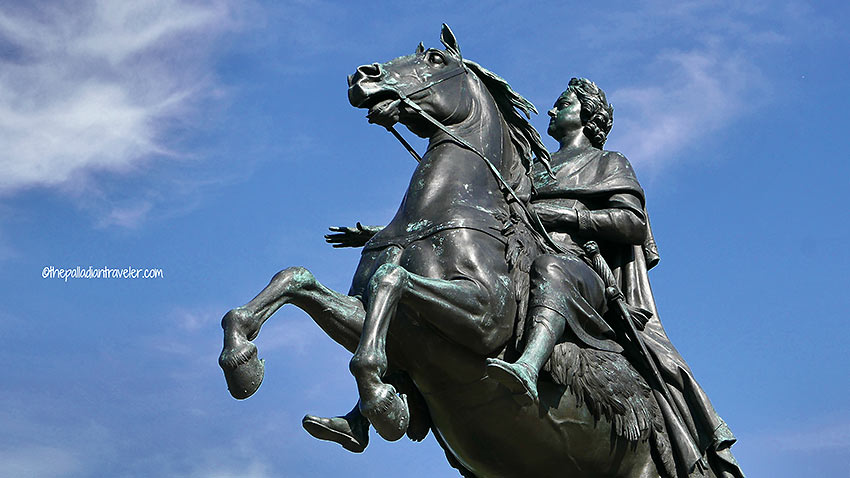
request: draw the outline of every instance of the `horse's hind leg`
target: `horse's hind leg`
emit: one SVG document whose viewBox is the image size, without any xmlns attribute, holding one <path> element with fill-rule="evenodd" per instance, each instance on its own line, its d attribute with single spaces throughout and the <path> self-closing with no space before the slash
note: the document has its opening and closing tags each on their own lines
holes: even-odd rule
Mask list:
<svg viewBox="0 0 850 478">
<path fill-rule="evenodd" d="M 253 394 L 262 382 L 263 366 L 257 357 L 257 348 L 251 341 L 257 336 L 263 323 L 282 306 L 289 303 L 297 306 L 309 314 L 318 325 L 334 340 L 350 351 L 354 351 L 358 343 L 365 315 L 362 303 L 356 298 L 341 294 L 322 285 L 306 268 L 292 267 L 277 273 L 266 287 L 253 299 L 245 305 L 231 310 L 221 319 L 224 332 L 224 346 L 218 362 L 224 371 L 231 394 L 236 398 L 243 399 Z"/>
</svg>

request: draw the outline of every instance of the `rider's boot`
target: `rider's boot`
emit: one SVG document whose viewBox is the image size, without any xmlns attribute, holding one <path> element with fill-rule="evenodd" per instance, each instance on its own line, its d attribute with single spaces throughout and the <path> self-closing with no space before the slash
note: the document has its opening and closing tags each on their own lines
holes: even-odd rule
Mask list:
<svg viewBox="0 0 850 478">
<path fill-rule="evenodd" d="M 564 332 L 566 321 L 562 316 L 553 310 L 543 307 L 538 307 L 530 311 L 532 326 L 525 347 L 521 356 L 515 363 L 509 363 L 496 358 L 487 359 L 487 373 L 489 377 L 505 385 L 513 394 L 516 401 L 523 405 L 532 404 L 538 400 L 537 384 L 539 371 L 550 357 L 555 345 Z"/>
<path fill-rule="evenodd" d="M 356 453 L 362 453 L 368 445 L 369 437 L 369 422 L 359 411 L 359 401 L 352 410 L 344 416 L 328 418 L 306 415 L 302 421 L 302 426 L 309 434 L 318 439 L 332 441 L 337 443 L 347 450 Z"/>
</svg>

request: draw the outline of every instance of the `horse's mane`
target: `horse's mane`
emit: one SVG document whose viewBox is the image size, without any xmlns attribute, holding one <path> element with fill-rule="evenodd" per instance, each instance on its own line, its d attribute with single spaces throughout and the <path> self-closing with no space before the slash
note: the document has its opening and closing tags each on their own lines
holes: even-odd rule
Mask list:
<svg viewBox="0 0 850 478">
<path fill-rule="evenodd" d="M 533 104 L 521 95 L 513 90 L 507 81 L 473 61 L 464 59 L 463 63 L 479 78 L 494 100 L 508 128 L 509 135 L 517 153 L 518 161 L 503 165 L 502 173 L 508 182 L 516 191 L 522 201 L 526 203 L 530 200 L 530 196 L 533 186 L 531 179 L 531 168 L 535 157 L 550 171 L 550 155 L 543 144 L 539 133 L 528 121 L 531 112 L 538 113 Z M 517 317 L 515 323 L 515 330 L 511 348 L 516 351 L 524 335 L 525 319 L 529 294 L 529 272 L 532 260 L 547 249 L 540 235 L 535 232 L 528 216 L 524 212 L 522 206 L 513 201 L 509 201 L 510 217 L 500 218 L 505 222 L 502 234 L 506 241 L 506 258 L 511 274 L 517 300 Z"/>
<path fill-rule="evenodd" d="M 537 110 L 532 103 L 511 88 L 507 81 L 473 61 L 464 59 L 463 63 L 480 79 L 493 97 L 509 128 L 510 137 L 518 152 L 527 174 L 529 174 L 534 156 L 549 170 L 549 162 L 550 156 L 542 141 L 540 134 L 529 122 L 531 112 L 537 114 Z"/>
</svg>

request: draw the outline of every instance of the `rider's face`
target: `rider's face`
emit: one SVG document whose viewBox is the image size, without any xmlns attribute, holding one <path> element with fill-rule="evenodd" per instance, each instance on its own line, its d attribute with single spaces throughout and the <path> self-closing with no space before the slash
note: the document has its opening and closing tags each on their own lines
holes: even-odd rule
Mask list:
<svg viewBox="0 0 850 478">
<path fill-rule="evenodd" d="M 583 127 L 581 120 L 581 104 L 574 92 L 567 90 L 559 97 L 554 106 L 548 113 L 550 117 L 548 129 L 548 134 L 556 139 L 563 137 L 566 133 Z"/>
</svg>

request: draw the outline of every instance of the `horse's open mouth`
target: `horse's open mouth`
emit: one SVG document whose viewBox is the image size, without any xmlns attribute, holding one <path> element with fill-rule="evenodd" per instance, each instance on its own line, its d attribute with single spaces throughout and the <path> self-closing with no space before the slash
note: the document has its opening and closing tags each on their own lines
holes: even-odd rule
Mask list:
<svg viewBox="0 0 850 478">
<path fill-rule="evenodd" d="M 398 115 L 399 113 L 398 106 L 401 100 L 397 99 L 384 99 L 369 108 L 369 112 L 367 114 L 367 118 L 370 123 L 376 123 L 386 126 L 390 126 L 398 121 Z M 384 124 L 388 122 L 392 122 L 389 124 Z"/>
<path fill-rule="evenodd" d="M 358 106 L 360 108 L 368 109 L 367 118 L 370 123 L 379 124 L 388 128 L 398 122 L 400 100 L 397 95 L 390 91 L 383 91 L 372 94 L 366 97 Z"/>
</svg>

